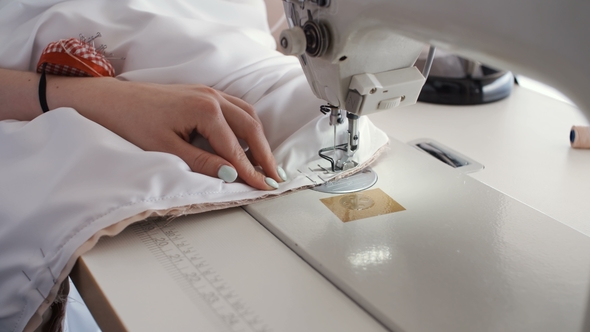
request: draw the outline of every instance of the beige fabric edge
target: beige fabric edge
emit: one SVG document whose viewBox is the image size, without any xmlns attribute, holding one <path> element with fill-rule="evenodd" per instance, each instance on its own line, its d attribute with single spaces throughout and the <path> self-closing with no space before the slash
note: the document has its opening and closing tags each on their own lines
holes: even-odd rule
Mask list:
<svg viewBox="0 0 590 332">
<path fill-rule="evenodd" d="M 253 199 L 249 199 L 230 202 L 194 204 L 186 206 L 181 206 L 163 210 L 148 210 L 120 221 L 98 231 L 77 249 L 69 260 L 57 279 L 48 296 L 31 318 L 25 327 L 24 332 L 33 332 L 43 323 L 43 316 L 55 299 L 60 285 L 69 275 L 79 257 L 92 249 L 102 236 L 115 236 L 120 233 L 127 227 L 134 223 L 150 217 L 159 216 L 169 216 L 170 221 L 182 216 L 241 206 L 260 201 L 272 199 L 302 190 L 314 187 L 314 185 L 308 185 L 285 191 L 280 194 L 269 194 Z M 343 172 L 329 181 L 336 181 L 359 172 L 377 160 L 389 147 L 389 141 L 386 144 L 377 150 L 373 156 L 359 167 Z"/>
</svg>

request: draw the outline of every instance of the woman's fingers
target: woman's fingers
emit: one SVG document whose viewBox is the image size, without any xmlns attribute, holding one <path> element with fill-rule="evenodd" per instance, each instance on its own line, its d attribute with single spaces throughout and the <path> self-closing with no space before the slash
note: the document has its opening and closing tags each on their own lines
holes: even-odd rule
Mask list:
<svg viewBox="0 0 590 332">
<path fill-rule="evenodd" d="M 241 179 L 250 185 L 256 188 L 269 190 L 278 188 L 277 180 L 257 172 L 240 145 L 236 136 L 228 124 L 228 118 L 222 113 L 220 103 L 229 103 L 224 99 L 216 102 L 205 105 L 199 112 L 199 118 L 197 122 L 196 128 L 199 133 L 208 140 L 210 145 L 219 156 L 229 162 L 236 169 Z M 251 127 L 253 122 L 255 127 L 260 127 L 259 123 L 246 114 L 246 117 L 252 122 L 240 124 L 246 130 L 258 130 Z M 241 111 L 231 115 L 237 117 L 245 112 Z M 250 143 L 250 149 L 254 148 Z M 194 168 L 199 170 L 199 167 Z"/>
<path fill-rule="evenodd" d="M 253 163 L 261 166 L 268 177 L 273 179 L 278 182 L 284 182 L 287 178 L 285 172 L 280 168 L 277 167 L 276 162 L 270 148 L 263 131 L 262 125 L 258 119 L 251 116 L 250 112 L 228 100 L 221 104 L 222 110 L 225 118 L 228 124 L 236 136 L 246 141 L 249 147 L 249 154 L 254 161 Z M 247 104 L 249 109 L 253 111 L 252 107 Z"/>
<path fill-rule="evenodd" d="M 228 182 L 234 181 L 237 174 L 244 182 L 257 189 L 269 190 L 277 188 L 282 178 L 263 132 L 261 123 L 252 106 L 240 99 L 202 85 L 166 85 L 116 81 L 103 83 L 102 88 L 113 96 L 108 103 L 93 104 L 85 101 L 97 98 L 84 98 L 84 103 L 78 107 L 87 117 L 105 126 L 136 145 L 146 150 L 168 152 L 181 157 L 193 171 L 220 178 Z M 188 143 L 194 129 L 207 139 L 215 153 L 211 153 L 197 148 Z M 246 141 L 256 163 L 264 169 L 265 175 L 257 171 L 244 152 L 238 141 L 238 137 Z"/>
<path fill-rule="evenodd" d="M 241 99 L 223 92 L 221 92 L 221 94 L 224 98 L 244 111 L 262 125 L 262 123 L 255 110 L 254 107 L 245 101 Z"/>
<path fill-rule="evenodd" d="M 174 144 L 170 146 L 168 152 L 177 155 L 187 163 L 193 172 L 204 174 L 213 177 L 219 178 L 226 182 L 234 182 L 238 176 L 238 169 L 243 168 L 243 165 L 234 167 L 232 163 L 220 156 L 200 149 L 193 146 L 179 137 L 176 137 Z M 244 175 L 244 170 L 240 176 L 246 183 L 255 188 L 265 190 L 277 189 L 268 183 L 263 175 L 253 169 Z"/>
<path fill-rule="evenodd" d="M 195 147 L 180 139 L 179 139 L 175 148 L 173 154 L 177 155 L 187 163 L 193 172 L 204 174 L 213 177 L 217 177 L 227 182 L 234 182 L 237 178 L 238 174 L 234 167 L 228 162 L 221 157 Z"/>
</svg>

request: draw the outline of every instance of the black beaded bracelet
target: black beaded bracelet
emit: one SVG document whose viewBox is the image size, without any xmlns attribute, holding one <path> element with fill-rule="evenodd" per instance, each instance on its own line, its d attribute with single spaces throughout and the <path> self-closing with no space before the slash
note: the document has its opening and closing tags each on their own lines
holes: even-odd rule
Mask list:
<svg viewBox="0 0 590 332">
<path fill-rule="evenodd" d="M 41 73 L 41 77 L 40 77 L 38 93 L 41 107 L 43 113 L 48 112 L 49 110 L 46 98 L 46 73 L 45 71 L 47 63 L 43 63 Z"/>
</svg>

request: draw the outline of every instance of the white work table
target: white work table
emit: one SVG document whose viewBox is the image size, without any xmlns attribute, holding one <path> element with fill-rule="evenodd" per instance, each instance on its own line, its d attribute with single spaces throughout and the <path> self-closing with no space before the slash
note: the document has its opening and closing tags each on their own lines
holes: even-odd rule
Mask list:
<svg viewBox="0 0 590 332">
<path fill-rule="evenodd" d="M 557 302 L 573 291 L 588 297 L 588 266 L 571 267 L 567 262 L 587 262 L 585 254 L 574 252 L 563 266 L 571 270 L 553 278 L 556 283 L 550 292 L 563 290 L 562 294 L 526 294 L 535 287 L 544 287 L 544 280 L 530 280 L 531 288 L 510 291 L 506 301 L 504 285 L 519 285 L 521 276 L 507 273 L 500 283 L 491 275 L 485 290 L 471 288 L 475 276 L 465 276 L 465 288 L 459 291 L 435 312 L 427 307 L 415 307 L 428 299 L 431 282 L 419 285 L 421 278 L 411 279 L 412 289 L 425 289 L 418 295 L 400 290 L 392 305 L 409 305 L 388 316 L 372 310 L 382 299 L 366 301 L 358 286 L 348 284 L 347 274 L 362 274 L 364 270 L 342 271 L 329 265 L 338 262 L 337 246 L 326 240 L 326 248 L 316 248 L 322 239 L 290 242 L 289 235 L 281 239 L 290 246 L 302 246 L 293 251 L 265 228 L 282 230 L 281 225 L 263 222 L 264 227 L 253 217 L 279 204 L 284 211 L 306 210 L 304 206 L 283 206 L 321 194 L 303 192 L 241 209 L 237 208 L 180 218 L 170 223 L 145 223 L 131 227 L 119 236 L 101 240 L 95 248 L 80 258 L 72 274 L 72 278 L 98 323 L 106 331 L 156 331 L 163 330 L 186 331 L 238 330 L 269 331 L 384 331 L 374 316 L 389 325 L 416 331 L 428 330 L 439 321 L 441 331 L 456 326 L 477 326 L 480 331 L 497 331 L 524 324 L 529 329 L 551 317 L 518 317 L 520 313 L 551 312 L 550 303 L 533 303 L 532 309 L 517 307 L 525 300 L 554 296 Z M 571 239 L 585 251 L 590 243 L 590 206 L 587 201 L 590 190 L 590 150 L 574 150 L 569 147 L 569 130 L 572 125 L 588 124 L 585 118 L 571 105 L 517 86 L 509 99 L 488 105 L 461 107 L 419 104 L 393 112 L 370 115 L 372 121 L 392 137 L 392 151 L 383 157 L 388 160 L 396 153 L 405 153 L 401 144 L 420 138 L 430 138 L 484 165 L 484 169 L 469 175 L 472 188 L 481 187 L 478 181 L 539 211 L 540 232 L 554 230 L 561 240 L 558 250 L 540 254 L 532 260 L 519 262 L 526 268 L 560 259 L 553 256 L 575 250 L 563 245 L 563 239 Z M 200 291 L 192 289 L 182 264 L 160 258 L 164 252 L 156 245 L 161 230 L 177 245 L 191 245 L 189 254 L 201 268 L 198 280 L 191 281 Z M 469 308 L 469 295 L 494 293 L 494 282 L 498 282 L 498 298 L 473 302 L 475 316 L 471 322 L 448 322 L 455 308 Z M 407 223 L 396 228 L 407 237 L 400 240 L 400 251 L 373 251 L 389 255 L 384 258 L 392 261 L 412 250 L 410 242 L 421 242 L 420 227 L 411 232 Z M 436 256 L 417 255 L 416 260 L 399 266 L 399 275 L 392 279 L 392 284 L 402 283 L 405 268 L 428 273 L 428 264 L 432 264 L 433 271 L 444 271 L 446 262 L 425 263 Z M 556 314 L 557 321 L 568 318 L 568 310 L 580 318 L 584 309 L 579 300 L 566 302 L 570 306 Z M 501 316 L 511 308 L 494 309 L 494 303 L 510 304 L 513 299 L 515 315 Z M 522 211 L 521 204 L 510 199 L 506 204 L 508 211 Z M 500 227 L 507 242 L 519 243 L 519 239 L 510 238 L 515 232 Z M 325 250 L 336 259 L 321 263 L 322 253 L 314 250 Z M 385 177 L 384 164 L 378 161 L 375 167 L 381 177 Z M 539 237 L 532 240 L 524 236 L 522 243 L 530 243 L 534 250 Z M 358 242 L 358 246 L 369 244 L 374 239 L 367 237 Z M 389 194 L 403 203 L 403 197 L 392 190 Z M 559 285 L 560 280 L 575 280 L 576 284 Z M 433 287 L 433 296 L 449 296 Z M 499 244 L 497 255 L 502 256 L 507 248 Z M 321 233 L 311 225 L 308 232 L 314 236 Z M 513 274 L 512 262 L 506 261 L 507 271 Z M 424 240 L 435 239 L 436 235 L 424 233 Z M 449 265 L 463 263 L 458 255 Z M 573 321 L 565 330 L 582 325 Z M 461 280 L 454 280 L 449 289 L 461 284 Z M 379 257 L 358 257 L 379 262 Z M 411 212 L 413 202 L 406 200 L 407 208 Z M 457 246 L 471 245 L 471 238 Z M 492 308 L 486 317 L 485 304 Z M 231 308 L 240 317 L 230 316 Z M 490 266 L 498 259 L 490 256 Z M 481 259 L 473 265 L 485 266 Z M 362 309 L 357 303 L 361 303 L 371 314 Z M 376 185 L 390 182 L 385 178 Z M 407 312 L 398 320 L 396 314 Z M 460 239 L 458 235 L 448 241 Z"/>
</svg>

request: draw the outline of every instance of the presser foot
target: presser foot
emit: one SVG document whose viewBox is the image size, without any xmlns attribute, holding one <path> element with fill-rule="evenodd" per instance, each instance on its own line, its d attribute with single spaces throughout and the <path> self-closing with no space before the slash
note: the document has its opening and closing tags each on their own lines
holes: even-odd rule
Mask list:
<svg viewBox="0 0 590 332">
<path fill-rule="evenodd" d="M 342 171 L 346 171 L 355 167 L 359 164 L 350 158 L 352 157 L 348 155 L 348 146 L 347 142 L 342 144 L 320 149 L 318 153 L 320 157 L 330 162 L 330 170 L 334 173 L 338 173 Z M 343 151 L 344 152 L 343 156 L 339 159 L 335 159 L 327 154 L 327 152 L 334 151 L 334 157 L 336 156 L 337 150 Z"/>
<path fill-rule="evenodd" d="M 315 172 L 318 177 L 324 179 L 324 183 L 313 188 L 313 190 L 333 194 L 340 194 L 351 193 L 365 190 L 371 187 L 376 183 L 378 178 L 376 173 L 369 167 L 356 172 L 356 173 L 346 177 L 334 180 L 339 173 L 352 169 L 359 166 L 358 162 L 353 160 L 354 152 L 350 151 L 348 142 L 325 148 L 319 150 L 319 156 L 330 163 L 329 167 L 325 162 L 323 166 L 319 162 L 317 165 L 319 169 L 309 169 Z"/>
</svg>

